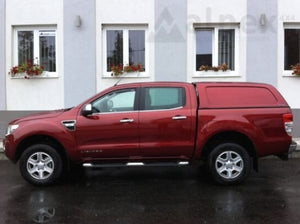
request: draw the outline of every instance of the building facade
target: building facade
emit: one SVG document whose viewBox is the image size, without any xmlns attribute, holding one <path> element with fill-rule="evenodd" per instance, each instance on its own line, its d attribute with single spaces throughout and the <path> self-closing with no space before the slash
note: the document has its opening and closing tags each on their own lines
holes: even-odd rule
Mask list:
<svg viewBox="0 0 300 224">
<path fill-rule="evenodd" d="M 142 71 L 125 74 L 121 82 L 172 81 L 200 82 L 205 81 L 222 81 L 226 82 L 237 81 L 264 82 L 274 85 L 283 95 L 293 109 L 296 127 L 294 133 L 295 137 L 300 137 L 300 102 L 299 97 L 300 77 L 294 75 L 291 66 L 300 62 L 300 6 L 297 0 L 230 0 L 226 1 L 216 0 L 44 0 L 0 0 L 0 138 L 4 136 L 7 122 L 17 116 L 35 111 L 48 110 L 74 106 L 100 91 L 116 83 L 119 79 L 112 75 L 112 65 L 142 65 Z M 43 65 L 45 69 L 42 75 L 28 80 L 21 76 L 10 76 L 11 68 L 28 61 Z M 221 68 L 226 63 L 226 70 Z"/>
</svg>

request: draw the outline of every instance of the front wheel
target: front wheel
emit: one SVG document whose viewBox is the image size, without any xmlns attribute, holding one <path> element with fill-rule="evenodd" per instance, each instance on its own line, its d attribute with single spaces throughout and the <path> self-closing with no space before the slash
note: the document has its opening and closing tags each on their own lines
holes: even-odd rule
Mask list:
<svg viewBox="0 0 300 224">
<path fill-rule="evenodd" d="M 62 166 L 62 160 L 60 156 L 57 152 L 52 146 L 45 144 L 37 144 L 29 147 L 25 150 L 20 159 L 20 163 L 19 165 L 21 174 L 25 180 L 32 184 L 42 186 L 51 184 L 55 182 L 61 175 L 63 171 Z"/>
<path fill-rule="evenodd" d="M 245 148 L 235 143 L 222 143 L 214 148 L 210 154 L 208 158 L 208 167 L 211 175 L 214 181 L 219 184 L 226 185 L 232 184 L 236 184 L 240 183 L 246 179 L 250 173 L 251 169 L 251 163 L 249 155 Z"/>
</svg>

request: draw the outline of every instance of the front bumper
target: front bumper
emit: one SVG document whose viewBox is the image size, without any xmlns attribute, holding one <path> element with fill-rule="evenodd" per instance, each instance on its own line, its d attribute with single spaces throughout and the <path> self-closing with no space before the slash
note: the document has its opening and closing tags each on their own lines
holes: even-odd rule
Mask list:
<svg viewBox="0 0 300 224">
<path fill-rule="evenodd" d="M 6 156 L 8 158 L 13 161 L 15 161 L 15 145 L 13 144 L 14 140 L 13 142 L 14 139 L 12 135 L 9 135 L 5 137 L 3 141 L 3 149 Z"/>
</svg>

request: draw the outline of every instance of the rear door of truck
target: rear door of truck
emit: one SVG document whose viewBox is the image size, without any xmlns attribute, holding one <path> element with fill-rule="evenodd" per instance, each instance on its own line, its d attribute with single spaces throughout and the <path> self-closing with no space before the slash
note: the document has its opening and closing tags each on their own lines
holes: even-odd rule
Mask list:
<svg viewBox="0 0 300 224">
<path fill-rule="evenodd" d="M 141 109 L 139 115 L 139 123 L 140 155 L 135 155 L 151 159 L 162 158 L 187 159 L 192 156 L 194 148 L 194 143 L 196 124 L 195 126 L 196 110 L 191 102 L 191 98 L 196 102 L 195 92 L 191 84 L 183 83 L 152 83 L 150 84 L 142 84 L 140 103 Z"/>
</svg>

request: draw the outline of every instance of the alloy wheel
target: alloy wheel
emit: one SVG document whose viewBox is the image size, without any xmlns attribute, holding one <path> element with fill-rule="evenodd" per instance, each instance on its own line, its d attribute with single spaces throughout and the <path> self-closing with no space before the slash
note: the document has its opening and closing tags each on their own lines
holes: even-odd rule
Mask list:
<svg viewBox="0 0 300 224">
<path fill-rule="evenodd" d="M 222 177 L 226 179 L 233 179 L 239 176 L 243 171 L 244 167 L 244 163 L 242 157 L 237 153 L 233 151 L 226 151 L 222 153 L 216 158 L 215 165 L 215 167 L 218 174 Z"/>
<path fill-rule="evenodd" d="M 34 179 L 42 180 L 46 179 L 51 176 L 54 171 L 54 162 L 51 156 L 48 154 L 44 152 L 36 152 L 29 157 L 26 164 L 27 170 L 31 177 L 36 178 Z"/>
</svg>

